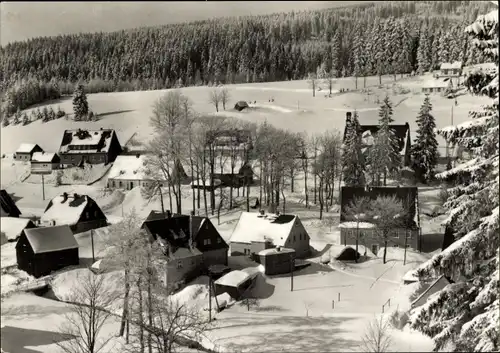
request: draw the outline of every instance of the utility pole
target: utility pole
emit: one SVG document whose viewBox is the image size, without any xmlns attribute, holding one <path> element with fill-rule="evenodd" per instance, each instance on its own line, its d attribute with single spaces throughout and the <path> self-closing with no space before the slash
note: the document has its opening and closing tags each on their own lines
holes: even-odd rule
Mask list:
<svg viewBox="0 0 500 353">
<path fill-rule="evenodd" d="M 291 281 L 290 286 L 291 284 L 291 289 L 290 289 L 293 293 L 293 278 L 294 264 L 293 253 L 291 253 L 290 258 L 290 265 L 291 269 L 290 267 L 291 273 Z"/>
<path fill-rule="evenodd" d="M 42 196 L 43 200 L 45 200 L 45 196 L 44 185 L 44 174 L 42 174 Z"/>
<path fill-rule="evenodd" d="M 95 261 L 95 257 L 94 246 L 94 242 L 93 229 L 90 230 L 91 242 L 92 250 L 92 254 L 93 264 Z"/>
<path fill-rule="evenodd" d="M 209 273 L 209 322 L 211 322 L 211 309 L 212 311 L 211 301 L 212 293 L 211 276 Z"/>
</svg>

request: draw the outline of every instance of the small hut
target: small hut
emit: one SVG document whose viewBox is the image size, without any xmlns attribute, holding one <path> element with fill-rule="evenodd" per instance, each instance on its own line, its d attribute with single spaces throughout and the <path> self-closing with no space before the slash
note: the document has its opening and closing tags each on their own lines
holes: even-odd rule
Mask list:
<svg viewBox="0 0 500 353">
<path fill-rule="evenodd" d="M 244 101 L 239 101 L 235 104 L 234 109 L 238 111 L 242 111 L 244 109 L 249 107 L 248 103 Z"/>
</svg>

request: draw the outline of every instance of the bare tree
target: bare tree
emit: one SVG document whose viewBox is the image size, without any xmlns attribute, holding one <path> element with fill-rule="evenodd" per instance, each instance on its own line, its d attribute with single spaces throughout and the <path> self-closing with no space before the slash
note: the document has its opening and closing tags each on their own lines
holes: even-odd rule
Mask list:
<svg viewBox="0 0 500 353">
<path fill-rule="evenodd" d="M 217 209 L 217 217 L 218 225 L 220 225 L 220 216 L 222 208 L 227 201 L 228 199 L 228 194 L 227 192 L 223 187 L 219 188 L 219 203 Z"/>
<path fill-rule="evenodd" d="M 216 112 L 219 112 L 219 104 L 221 101 L 221 94 L 217 88 L 214 88 L 210 91 L 209 96 L 209 102 L 215 106 Z"/>
<path fill-rule="evenodd" d="M 385 265 L 386 261 L 387 249 L 389 238 L 394 232 L 399 227 L 402 225 L 406 216 L 406 211 L 401 201 L 395 196 L 380 196 L 376 199 L 371 201 L 369 208 L 370 209 L 371 217 L 376 226 L 375 229 L 376 234 L 384 241 L 384 249 L 383 262 Z"/>
<path fill-rule="evenodd" d="M 73 339 L 55 342 L 65 353 L 97 353 L 103 351 L 104 347 L 108 344 L 112 337 L 101 337 L 103 336 L 101 331 L 104 325 L 110 318 L 113 314 L 109 311 L 118 297 L 113 294 L 113 290 L 106 284 L 103 276 L 94 275 L 92 272 L 88 271 L 88 273 L 79 280 L 77 286 L 72 288 L 67 301 L 71 303 L 71 310 L 65 316 L 65 320 L 60 329 L 62 335 L 68 337 L 74 337 Z"/>
<path fill-rule="evenodd" d="M 378 353 L 387 352 L 391 344 L 390 328 L 390 324 L 388 320 L 384 320 L 384 318 L 381 314 L 380 318 L 375 318 L 370 321 L 367 326 L 364 334 L 362 338 L 361 351 L 365 352 L 369 352 Z"/>
<path fill-rule="evenodd" d="M 368 218 L 369 208 L 371 204 L 371 200 L 366 197 L 355 197 L 353 201 L 347 206 L 346 213 L 347 218 L 355 222 L 356 222 L 356 249 L 355 247 L 356 254 L 355 261 L 358 262 L 358 256 L 357 258 L 358 251 L 358 247 L 360 236 L 359 225 L 364 219 Z"/>
<path fill-rule="evenodd" d="M 315 97 L 316 88 L 317 80 L 317 75 L 314 73 L 308 75 L 308 81 L 309 85 L 312 89 L 313 97 Z"/>
<path fill-rule="evenodd" d="M 327 87 L 331 96 L 333 88 L 333 87 L 336 81 L 336 73 L 334 69 L 331 70 L 331 71 L 326 74 L 326 78 L 323 79 L 324 83 Z"/>
<path fill-rule="evenodd" d="M 306 208 L 309 207 L 308 183 L 309 169 L 309 147 L 307 135 L 304 134 L 300 136 L 301 152 L 301 162 L 302 170 L 304 174 L 304 184 L 305 200 L 305 204 Z"/>
<path fill-rule="evenodd" d="M 226 110 L 226 105 L 229 101 L 230 97 L 230 94 L 227 88 L 225 87 L 223 87 L 220 92 L 220 101 L 222 104 L 224 110 Z"/>
</svg>

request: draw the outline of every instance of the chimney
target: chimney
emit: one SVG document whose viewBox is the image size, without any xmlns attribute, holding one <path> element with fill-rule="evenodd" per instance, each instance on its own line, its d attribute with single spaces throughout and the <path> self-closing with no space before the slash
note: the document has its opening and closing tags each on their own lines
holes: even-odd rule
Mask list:
<svg viewBox="0 0 500 353">
<path fill-rule="evenodd" d="M 74 193 L 73 196 L 75 200 L 80 196 L 76 193 Z"/>
<path fill-rule="evenodd" d="M 63 199 L 61 203 L 63 203 L 67 201 L 68 197 L 68 193 L 66 192 L 64 192 L 62 196 L 63 196 Z"/>
<path fill-rule="evenodd" d="M 103 129 L 101 126 L 100 130 L 102 131 Z"/>
<path fill-rule="evenodd" d="M 167 219 L 171 219 L 172 215 L 171 211 L 169 210 L 166 211 Z"/>
<path fill-rule="evenodd" d="M 138 152 L 136 155 L 136 158 L 140 158 L 140 154 Z"/>
<path fill-rule="evenodd" d="M 280 252 L 281 251 L 281 247 L 279 246 L 277 246 L 276 249 L 277 252 Z"/>
<path fill-rule="evenodd" d="M 352 116 L 352 112 L 346 112 L 346 121 L 350 121 Z"/>
</svg>

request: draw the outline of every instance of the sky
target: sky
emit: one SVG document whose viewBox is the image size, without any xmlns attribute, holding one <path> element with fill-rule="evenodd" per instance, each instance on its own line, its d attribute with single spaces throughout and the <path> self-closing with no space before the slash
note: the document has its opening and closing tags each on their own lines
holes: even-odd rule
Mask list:
<svg viewBox="0 0 500 353">
<path fill-rule="evenodd" d="M 112 31 L 147 26 L 155 26 L 173 23 L 194 21 L 218 17 L 265 14 L 295 10 L 309 10 L 343 6 L 366 1 L 261 1 L 257 2 L 245 1 L 217 2 L 213 1 L 185 2 L 98 2 L 7 2 L 1 1 L 0 6 L 0 44 L 4 45 L 13 41 L 20 41 L 35 37 L 86 32 Z"/>
</svg>

